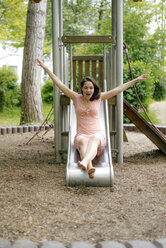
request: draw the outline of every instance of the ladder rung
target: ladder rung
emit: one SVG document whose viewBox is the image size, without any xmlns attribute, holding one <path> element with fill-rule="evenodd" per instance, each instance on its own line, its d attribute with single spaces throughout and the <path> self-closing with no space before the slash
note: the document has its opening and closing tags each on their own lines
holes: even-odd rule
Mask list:
<svg viewBox="0 0 166 248">
<path fill-rule="evenodd" d="M 63 105 L 69 105 L 70 103 L 70 99 L 65 95 L 61 95 L 60 98 L 60 104 Z"/>
<path fill-rule="evenodd" d="M 118 153 L 118 149 L 111 149 L 112 154 L 114 151 L 114 153 Z"/>
<path fill-rule="evenodd" d="M 67 153 L 69 151 L 67 150 L 60 150 L 59 152 L 60 154 Z"/>
<path fill-rule="evenodd" d="M 110 135 L 113 136 L 111 135 L 116 135 L 117 133 L 117 131 L 110 131 Z"/>
<path fill-rule="evenodd" d="M 116 105 L 116 97 L 115 96 L 109 99 L 108 100 L 108 104 L 115 105 Z"/>
<path fill-rule="evenodd" d="M 69 134 L 69 132 L 67 131 L 65 132 L 61 132 L 61 135 L 64 136 L 68 136 Z"/>
</svg>

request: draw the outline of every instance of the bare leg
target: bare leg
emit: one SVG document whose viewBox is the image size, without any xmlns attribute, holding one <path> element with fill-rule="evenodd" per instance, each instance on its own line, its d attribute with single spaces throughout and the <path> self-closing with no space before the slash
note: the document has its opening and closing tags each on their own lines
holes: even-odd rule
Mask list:
<svg viewBox="0 0 166 248">
<path fill-rule="evenodd" d="M 92 162 L 90 162 L 87 167 L 88 170 L 92 168 L 93 168 Z"/>
<path fill-rule="evenodd" d="M 96 169 L 93 167 L 92 162 L 90 162 L 87 167 L 88 171 L 89 178 L 94 178 L 94 174 Z"/>
<path fill-rule="evenodd" d="M 88 140 L 86 138 L 82 138 L 81 140 L 80 138 L 79 145 L 79 151 L 81 160 L 83 160 L 84 157 L 87 149 Z M 78 165 L 84 170 L 88 169 L 87 168 L 87 165 L 83 165 L 79 162 L 81 161 L 78 161 Z"/>
<path fill-rule="evenodd" d="M 91 163 L 91 162 L 95 157 L 97 154 L 97 150 L 99 145 L 99 141 L 100 143 L 98 136 L 96 135 L 92 135 L 94 136 L 91 136 L 89 140 L 88 139 L 88 143 L 87 146 L 86 151 L 82 160 L 83 161 L 79 161 L 79 165 L 87 168 L 88 164 Z M 91 167 L 91 164 L 90 165 Z"/>
</svg>

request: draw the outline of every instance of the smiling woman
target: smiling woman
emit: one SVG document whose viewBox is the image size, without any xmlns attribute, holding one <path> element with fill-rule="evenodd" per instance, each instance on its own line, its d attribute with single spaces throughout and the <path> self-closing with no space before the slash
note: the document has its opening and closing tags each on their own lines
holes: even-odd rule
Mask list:
<svg viewBox="0 0 166 248">
<path fill-rule="evenodd" d="M 100 124 L 99 113 L 100 106 L 101 102 L 101 95 L 98 87 L 95 80 L 89 77 L 84 78 L 81 83 L 81 88 L 82 96 L 77 94 L 74 100 L 74 104 L 76 112 L 77 120 L 77 133 L 75 137 L 74 144 L 76 148 L 79 152 L 82 161 L 79 161 L 78 164 L 83 170 L 88 170 L 89 177 L 92 178 L 94 177 L 95 168 L 92 165 L 92 159 L 96 156 L 100 156 L 104 149 L 105 137 Z"/>
<path fill-rule="evenodd" d="M 87 96 L 87 100 L 90 100 L 91 101 L 99 99 L 100 95 L 99 94 L 100 91 L 98 85 L 96 83 L 95 79 L 91 77 L 88 77 L 84 78 L 81 82 L 81 91 L 82 95 L 83 95 Z"/>
<path fill-rule="evenodd" d="M 85 100 L 86 98 L 88 102 L 91 98 L 94 92 L 94 87 L 92 83 L 93 82 L 88 81 L 86 82 L 85 82 L 83 87 L 82 88 L 82 93 L 85 97 Z"/>
</svg>

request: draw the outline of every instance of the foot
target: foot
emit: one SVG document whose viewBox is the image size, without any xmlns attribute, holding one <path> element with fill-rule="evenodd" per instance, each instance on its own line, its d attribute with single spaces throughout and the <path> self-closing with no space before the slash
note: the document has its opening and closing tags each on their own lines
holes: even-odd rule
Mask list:
<svg viewBox="0 0 166 248">
<path fill-rule="evenodd" d="M 89 178 L 94 178 L 94 174 L 96 169 L 93 167 L 88 170 Z"/>
<path fill-rule="evenodd" d="M 92 179 L 94 178 L 94 173 L 90 173 L 92 174 L 89 174 L 89 178 Z"/>
<path fill-rule="evenodd" d="M 81 161 L 78 161 L 78 166 L 80 166 L 83 170 L 87 170 L 86 164 L 85 166 Z"/>
</svg>

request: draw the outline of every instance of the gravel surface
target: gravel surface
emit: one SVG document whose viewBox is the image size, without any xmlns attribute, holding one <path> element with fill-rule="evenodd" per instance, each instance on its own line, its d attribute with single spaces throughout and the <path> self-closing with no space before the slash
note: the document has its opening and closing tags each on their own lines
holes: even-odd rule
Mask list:
<svg viewBox="0 0 166 248">
<path fill-rule="evenodd" d="M 121 165 L 114 162 L 115 178 L 115 183 L 113 188 L 85 187 L 84 186 L 71 188 L 65 186 L 65 164 L 56 165 L 54 161 L 53 131 L 50 131 L 42 140 L 38 137 L 32 140 L 30 144 L 26 146 L 26 142 L 32 137 L 32 133 L 5 135 L 0 135 L 0 224 L 0 236 L 11 241 L 18 239 L 28 239 L 38 243 L 47 240 L 55 240 L 64 244 L 68 244 L 73 241 L 87 241 L 91 243 L 97 243 L 101 241 L 110 240 L 121 242 L 135 239 L 152 241 L 161 238 L 166 238 L 166 156 L 161 152 L 143 134 L 134 132 L 127 132 L 129 142 L 124 143 L 124 164 Z"/>
</svg>

